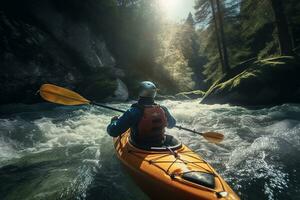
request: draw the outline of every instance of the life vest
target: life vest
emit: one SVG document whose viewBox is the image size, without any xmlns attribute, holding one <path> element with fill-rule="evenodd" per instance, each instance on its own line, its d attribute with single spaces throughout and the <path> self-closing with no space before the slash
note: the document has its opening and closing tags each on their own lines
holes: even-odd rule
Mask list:
<svg viewBox="0 0 300 200">
<path fill-rule="evenodd" d="M 138 124 L 138 133 L 136 137 L 137 142 L 148 144 L 158 144 L 163 142 L 164 138 L 165 127 L 167 126 L 167 120 L 165 112 L 159 105 L 148 105 L 142 107 L 143 111 L 143 115 L 141 119 Z"/>
</svg>

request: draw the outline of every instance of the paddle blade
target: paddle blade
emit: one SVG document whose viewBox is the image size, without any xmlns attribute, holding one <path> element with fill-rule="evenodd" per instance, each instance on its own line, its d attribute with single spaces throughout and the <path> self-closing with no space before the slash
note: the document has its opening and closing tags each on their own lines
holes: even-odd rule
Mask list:
<svg viewBox="0 0 300 200">
<path fill-rule="evenodd" d="M 88 104 L 91 102 L 77 93 L 73 91 L 51 84 L 43 84 L 40 88 L 39 92 L 42 98 L 50 102 L 65 105 L 77 105 Z"/>
<path fill-rule="evenodd" d="M 224 135 L 220 133 L 214 132 L 206 132 L 202 134 L 203 137 L 209 141 L 213 143 L 221 143 L 219 142 L 223 141 L 224 137 Z"/>
</svg>

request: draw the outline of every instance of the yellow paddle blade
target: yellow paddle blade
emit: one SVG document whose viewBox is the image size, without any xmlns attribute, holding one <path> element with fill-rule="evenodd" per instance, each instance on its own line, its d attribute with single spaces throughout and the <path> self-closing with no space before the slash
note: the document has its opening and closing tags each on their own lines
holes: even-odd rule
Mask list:
<svg viewBox="0 0 300 200">
<path fill-rule="evenodd" d="M 209 141 L 213 143 L 219 143 L 224 139 L 224 135 L 220 133 L 214 132 L 206 132 L 202 134 L 203 137 Z"/>
<path fill-rule="evenodd" d="M 65 105 L 75 105 L 88 104 L 91 102 L 77 93 L 73 91 L 51 84 L 43 84 L 40 88 L 39 92 L 42 98 L 50 102 Z"/>
</svg>

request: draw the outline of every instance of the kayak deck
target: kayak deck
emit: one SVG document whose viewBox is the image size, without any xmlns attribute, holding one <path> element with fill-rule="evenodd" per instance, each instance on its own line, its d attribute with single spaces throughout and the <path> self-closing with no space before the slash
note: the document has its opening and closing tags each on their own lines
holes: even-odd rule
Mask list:
<svg viewBox="0 0 300 200">
<path fill-rule="evenodd" d="M 174 198 L 183 200 L 200 199 L 230 199 L 235 200 L 239 198 L 228 185 L 206 161 L 184 145 L 175 150 L 169 149 L 165 151 L 147 151 L 134 147 L 129 141 L 129 130 L 122 135 L 114 139 L 114 144 L 118 158 L 121 160 L 125 167 L 136 182 L 147 195 L 152 199 L 167 199 Z"/>
</svg>

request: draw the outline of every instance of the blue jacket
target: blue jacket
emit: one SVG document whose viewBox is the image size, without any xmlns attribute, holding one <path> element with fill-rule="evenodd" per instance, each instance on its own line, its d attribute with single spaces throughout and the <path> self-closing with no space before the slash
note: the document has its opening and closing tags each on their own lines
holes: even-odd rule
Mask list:
<svg viewBox="0 0 300 200">
<path fill-rule="evenodd" d="M 141 109 L 137 107 L 133 106 L 131 108 L 126 111 L 123 115 L 116 120 L 112 120 L 110 124 L 108 125 L 107 130 L 108 134 L 113 137 L 116 137 L 120 135 L 130 128 L 132 132 L 131 133 L 133 137 L 138 134 L 138 123 L 142 117 L 143 113 Z M 168 124 L 167 128 L 172 128 L 176 125 L 176 121 L 169 112 L 167 108 L 163 106 L 161 106 L 165 112 L 167 119 Z M 140 98 L 138 102 L 139 105 L 153 105 L 154 103 L 153 99 L 145 98 Z"/>
</svg>

